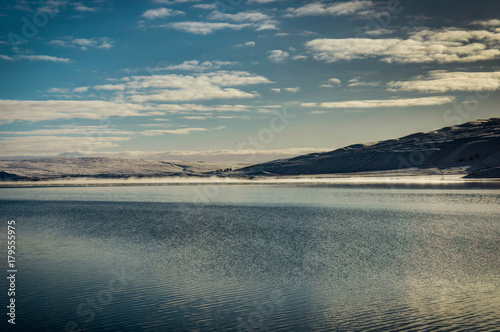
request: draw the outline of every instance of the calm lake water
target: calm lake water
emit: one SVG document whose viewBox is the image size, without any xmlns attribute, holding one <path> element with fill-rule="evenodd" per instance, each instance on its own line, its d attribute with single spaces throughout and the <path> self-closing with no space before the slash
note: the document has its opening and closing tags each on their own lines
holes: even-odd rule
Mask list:
<svg viewBox="0 0 500 332">
<path fill-rule="evenodd" d="M 497 331 L 500 324 L 500 190 L 483 188 L 427 187 L 393 187 L 278 185 L 240 185 L 206 186 L 151 186 L 0 189 L 1 216 L 4 221 L 0 234 L 2 269 L 2 327 L 7 326 L 6 236 L 8 219 L 16 220 L 16 331 L 25 331 L 399 331 Z"/>
</svg>

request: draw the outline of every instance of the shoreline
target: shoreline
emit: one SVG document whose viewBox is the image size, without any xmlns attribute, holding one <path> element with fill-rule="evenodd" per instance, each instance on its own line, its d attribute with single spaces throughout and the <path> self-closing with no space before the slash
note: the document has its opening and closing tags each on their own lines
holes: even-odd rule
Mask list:
<svg viewBox="0 0 500 332">
<path fill-rule="evenodd" d="M 62 178 L 62 179 L 30 181 L 6 181 L 0 182 L 0 188 L 26 188 L 49 187 L 97 187 L 120 186 L 142 186 L 217 185 L 420 185 L 441 185 L 472 184 L 476 183 L 483 184 L 500 184 L 500 178 L 463 178 L 466 174 L 429 175 L 417 174 L 379 174 L 375 173 L 358 175 L 350 174 L 330 174 L 287 176 L 267 176 L 250 178 L 222 177 L 173 177 L 151 178 L 119 178 L 109 179 L 86 177 L 75 179 Z"/>
</svg>

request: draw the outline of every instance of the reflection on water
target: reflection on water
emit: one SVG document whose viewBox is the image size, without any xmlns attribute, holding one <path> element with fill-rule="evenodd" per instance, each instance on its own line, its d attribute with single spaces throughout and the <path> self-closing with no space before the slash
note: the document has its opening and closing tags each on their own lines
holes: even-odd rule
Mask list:
<svg viewBox="0 0 500 332">
<path fill-rule="evenodd" d="M 146 331 L 354 331 L 408 330 L 413 331 L 491 331 L 500 325 L 498 309 L 500 303 L 499 278 L 500 229 L 499 192 L 494 190 L 351 188 L 294 186 L 235 186 L 217 186 L 219 192 L 203 203 L 192 203 L 193 191 L 200 186 L 164 187 L 1 189 L 2 219 L 15 218 L 18 222 L 18 262 L 17 325 L 18 330 Z"/>
</svg>

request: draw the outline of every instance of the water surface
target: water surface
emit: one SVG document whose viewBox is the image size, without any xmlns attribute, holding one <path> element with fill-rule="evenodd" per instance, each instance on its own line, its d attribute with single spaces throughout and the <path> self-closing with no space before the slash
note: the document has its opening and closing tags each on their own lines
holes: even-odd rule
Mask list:
<svg viewBox="0 0 500 332">
<path fill-rule="evenodd" d="M 61 331 L 79 328 L 84 331 L 253 331 L 396 331 L 493 331 L 499 326 L 500 282 L 500 231 L 499 190 L 485 188 L 401 187 L 396 188 L 278 185 L 164 186 L 0 189 L 2 220 L 15 219 L 17 223 L 17 330 Z M 6 229 L 4 224 L 1 235 L 3 248 Z"/>
</svg>

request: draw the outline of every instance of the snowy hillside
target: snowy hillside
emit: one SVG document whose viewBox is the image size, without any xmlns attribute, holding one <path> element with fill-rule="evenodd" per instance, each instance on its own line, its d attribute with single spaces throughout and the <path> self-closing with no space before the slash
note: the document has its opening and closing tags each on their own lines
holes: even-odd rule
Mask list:
<svg viewBox="0 0 500 332">
<path fill-rule="evenodd" d="M 282 159 L 243 168 L 235 171 L 230 175 L 247 176 L 284 175 L 301 175 L 389 171 L 406 169 L 418 172 L 424 171 L 428 174 L 453 173 L 461 173 L 465 174 L 473 172 L 480 178 L 482 173 L 491 176 L 499 172 L 491 172 L 480 171 L 500 166 L 500 118 L 493 118 L 486 120 L 478 120 L 425 133 L 417 133 L 397 139 L 389 140 L 366 144 L 356 144 L 329 152 L 308 154 L 289 159 Z"/>
<path fill-rule="evenodd" d="M 8 181 L 42 179 L 80 178 L 85 177 L 110 179 L 136 177 L 207 176 L 213 175 L 227 177 L 280 176 L 352 173 L 364 173 L 371 172 L 375 175 L 383 173 L 415 175 L 448 174 L 461 174 L 473 178 L 489 177 L 494 178 L 500 177 L 500 118 L 494 118 L 487 120 L 478 120 L 425 133 L 417 133 L 396 139 L 366 144 L 356 144 L 329 152 L 309 154 L 288 159 L 282 159 L 237 169 L 234 164 L 222 163 L 187 162 L 167 162 L 138 159 L 110 158 L 101 157 L 0 160 L 0 181 Z M 231 172 L 227 166 L 237 170 Z"/>
<path fill-rule="evenodd" d="M 35 159 L 7 160 L 0 160 L 0 170 L 5 173 L 1 180 L 12 180 L 16 177 L 35 179 L 44 179 L 84 177 L 113 178 L 140 177 L 154 177 L 198 175 L 221 168 L 221 164 L 197 162 L 183 163 L 135 159 L 111 158 L 97 157 L 99 158 L 57 158 Z"/>
</svg>

